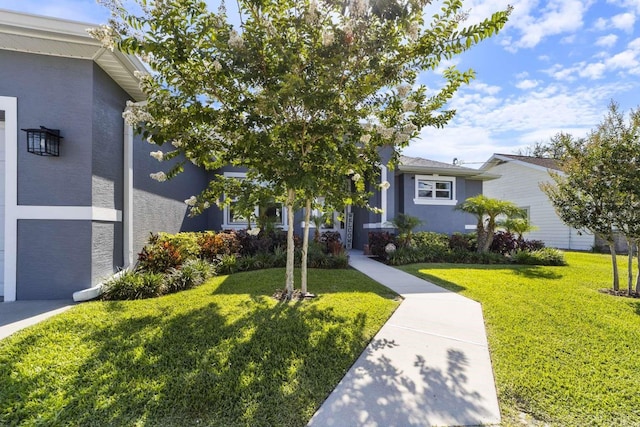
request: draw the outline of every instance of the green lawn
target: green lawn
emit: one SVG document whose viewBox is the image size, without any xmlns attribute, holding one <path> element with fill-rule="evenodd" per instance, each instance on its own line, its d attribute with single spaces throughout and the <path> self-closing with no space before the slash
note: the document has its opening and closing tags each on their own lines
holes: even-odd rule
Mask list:
<svg viewBox="0 0 640 427">
<path fill-rule="evenodd" d="M 124 302 L 95 302 L 82 304 L 63 314 L 0 341 L 0 425 L 127 425 L 302 426 L 306 423 L 397 306 L 394 294 L 354 270 L 311 270 L 309 289 L 320 295 L 314 301 L 282 304 L 269 297 L 284 280 L 284 269 L 272 269 L 215 278 L 199 288 L 155 299 Z"/>
<path fill-rule="evenodd" d="M 544 267 L 487 265 L 416 264 L 400 267 L 404 271 L 418 275 L 482 303 L 500 402 L 505 425 L 522 425 L 518 420 L 520 411 L 530 417 L 556 426 L 640 426 L 640 300 L 610 296 L 597 291 L 611 286 L 610 255 L 567 253 L 568 267 Z M 622 279 L 626 280 L 626 261 L 622 256 L 619 260 Z"/>
</svg>

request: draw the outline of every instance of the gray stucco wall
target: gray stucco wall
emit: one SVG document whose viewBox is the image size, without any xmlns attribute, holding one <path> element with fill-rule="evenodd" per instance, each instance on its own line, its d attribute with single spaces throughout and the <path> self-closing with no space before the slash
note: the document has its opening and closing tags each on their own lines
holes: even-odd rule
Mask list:
<svg viewBox="0 0 640 427">
<path fill-rule="evenodd" d="M 171 163 L 165 162 L 159 162 L 150 156 L 149 152 L 159 150 L 168 151 L 173 147 L 159 147 L 148 143 L 135 135 L 133 143 L 134 159 L 133 208 L 134 242 L 134 252 L 138 253 L 147 241 L 149 234 L 162 231 L 173 233 L 181 231 L 198 231 L 208 229 L 208 215 L 204 214 L 191 218 L 187 214 L 187 206 L 184 201 L 193 195 L 197 195 L 208 184 L 207 172 L 189 163 L 185 164 L 185 171 L 171 180 L 163 182 L 158 182 L 150 178 L 149 174 L 161 171 L 168 171 Z"/>
<path fill-rule="evenodd" d="M 455 232 L 468 232 L 471 230 L 465 230 L 465 225 L 475 225 L 476 222 L 473 216 L 456 210 L 450 205 L 416 205 L 413 200 L 415 193 L 415 174 L 401 174 L 404 175 L 396 180 L 402 187 L 402 198 L 399 198 L 399 203 L 400 211 L 408 215 L 420 218 L 424 223 L 416 229 L 420 231 L 432 231 L 442 233 L 451 234 Z M 482 181 L 470 180 L 460 177 L 456 177 L 456 198 L 459 204 L 467 198 L 483 193 L 482 192 Z"/>
<path fill-rule="evenodd" d="M 96 285 L 109 277 L 121 267 L 123 266 L 123 254 L 122 223 L 92 221 L 91 224 L 91 286 Z"/>
<path fill-rule="evenodd" d="M 123 210 L 123 187 L 124 127 L 122 115 L 127 100 L 131 98 L 98 66 L 93 64 L 93 73 L 92 150 L 91 154 L 92 176 L 92 206 Z"/>
<path fill-rule="evenodd" d="M 52 299 L 71 299 L 73 292 L 86 288 L 91 281 L 92 257 L 91 235 L 92 231 L 91 221 L 31 220 L 19 220 L 17 232 L 18 247 L 17 266 L 17 300 Z"/>
<path fill-rule="evenodd" d="M 91 162 L 92 114 L 92 83 L 93 63 L 89 61 L 23 53 L 0 50 L 0 93 L 4 96 L 18 97 L 18 128 L 37 128 L 41 126 L 60 130 L 63 137 L 60 148 L 60 157 L 42 157 L 28 153 L 26 149 L 26 132 L 18 131 L 18 203 L 24 205 L 91 206 Z"/>
</svg>

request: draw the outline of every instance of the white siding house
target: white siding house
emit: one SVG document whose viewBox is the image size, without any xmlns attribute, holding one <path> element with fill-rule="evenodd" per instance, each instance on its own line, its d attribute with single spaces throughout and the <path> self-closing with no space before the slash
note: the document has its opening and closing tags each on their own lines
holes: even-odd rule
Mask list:
<svg viewBox="0 0 640 427">
<path fill-rule="evenodd" d="M 564 249 L 585 250 L 591 250 L 594 245 L 594 236 L 583 231 L 579 231 L 564 224 L 555 211 L 549 199 L 540 189 L 540 183 L 552 181 L 548 170 L 560 171 L 555 160 L 523 156 L 500 154 L 494 154 L 480 169 L 486 172 L 499 175 L 499 179 L 485 182 L 483 192 L 487 197 L 510 201 L 527 210 L 531 224 L 538 228 L 526 235 L 527 239 L 542 240 L 546 246 Z"/>
</svg>

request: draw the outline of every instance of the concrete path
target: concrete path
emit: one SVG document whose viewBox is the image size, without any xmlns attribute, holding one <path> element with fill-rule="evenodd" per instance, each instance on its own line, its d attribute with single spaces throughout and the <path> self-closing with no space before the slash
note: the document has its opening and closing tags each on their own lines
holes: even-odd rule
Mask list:
<svg viewBox="0 0 640 427">
<path fill-rule="evenodd" d="M 42 321 L 50 317 L 65 311 L 73 306 L 72 300 L 50 300 L 48 301 L 28 301 L 0 302 L 0 339 L 5 338 L 17 331 Z"/>
<path fill-rule="evenodd" d="M 359 251 L 350 251 L 350 265 L 401 295 L 405 299 L 309 422 L 308 426 L 377 426 L 381 427 L 491 425 L 500 423 L 500 416 L 492 368 L 480 304 L 421 279 L 365 257 Z"/>
</svg>

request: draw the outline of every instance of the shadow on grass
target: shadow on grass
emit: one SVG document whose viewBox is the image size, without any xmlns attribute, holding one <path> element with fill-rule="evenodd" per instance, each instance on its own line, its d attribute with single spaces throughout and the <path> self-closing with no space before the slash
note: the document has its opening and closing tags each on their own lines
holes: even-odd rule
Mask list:
<svg viewBox="0 0 640 427">
<path fill-rule="evenodd" d="M 374 294 L 386 299 L 393 299 L 397 297 L 396 293 L 381 285 L 372 282 L 361 273 L 354 269 L 331 270 L 319 269 L 309 269 L 308 280 L 308 291 L 321 297 L 325 294 L 360 292 L 366 292 Z M 285 269 L 279 268 L 238 273 L 228 276 L 221 285 L 212 292 L 219 295 L 230 294 L 249 294 L 253 299 L 273 295 L 275 290 L 285 288 Z M 295 279 L 296 289 L 300 284 L 300 278 L 298 274 Z M 245 286 L 247 282 L 251 283 L 250 287 Z"/>
<path fill-rule="evenodd" d="M 211 302 L 179 314 L 143 315 L 126 318 L 117 313 L 124 308 L 121 304 L 113 304 L 110 309 L 115 317 L 106 327 L 88 334 L 83 341 L 93 348 L 93 354 L 73 370 L 74 375 L 62 381 L 50 381 L 46 369 L 29 378 L 18 375 L 20 359 L 0 370 L 5 392 L 0 392 L 2 407 L 11 409 L 0 411 L 0 424 L 95 425 L 205 425 L 300 426 L 305 424 L 366 345 L 363 333 L 366 315 L 361 314 L 348 318 L 337 316 L 330 310 L 307 305 L 304 310 L 285 304 L 274 305 L 264 297 L 230 307 Z M 60 399 L 58 406 L 42 407 L 31 398 L 56 394 Z M 229 322 L 228 310 L 240 310 L 242 314 Z"/>
</svg>

